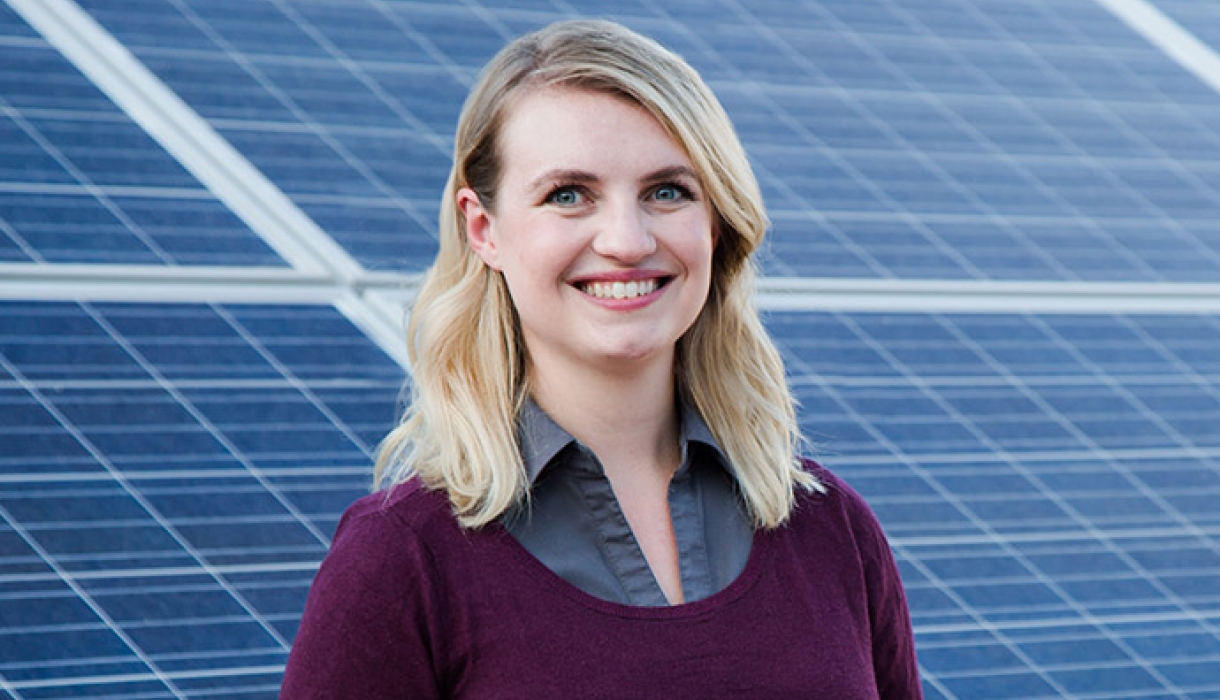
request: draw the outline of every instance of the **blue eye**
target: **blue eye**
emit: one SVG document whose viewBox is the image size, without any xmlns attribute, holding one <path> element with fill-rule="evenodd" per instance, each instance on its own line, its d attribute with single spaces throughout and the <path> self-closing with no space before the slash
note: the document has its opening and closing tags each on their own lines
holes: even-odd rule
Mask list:
<svg viewBox="0 0 1220 700">
<path fill-rule="evenodd" d="M 658 186 L 653 192 L 653 198 L 658 201 L 665 202 L 676 202 L 681 200 L 690 198 L 689 192 L 684 188 L 678 185 L 672 184 Z"/>
<path fill-rule="evenodd" d="M 548 194 L 546 200 L 549 203 L 561 206 L 572 206 L 580 204 L 582 200 L 582 195 L 576 188 L 566 186 L 557 188 Z"/>
</svg>

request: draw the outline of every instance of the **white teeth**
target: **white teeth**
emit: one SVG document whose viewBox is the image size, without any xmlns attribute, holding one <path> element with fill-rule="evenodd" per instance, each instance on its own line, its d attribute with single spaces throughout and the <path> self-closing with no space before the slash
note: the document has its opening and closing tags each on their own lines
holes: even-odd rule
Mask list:
<svg viewBox="0 0 1220 700">
<path fill-rule="evenodd" d="M 658 285 L 656 279 L 624 282 L 591 282 L 581 285 L 581 290 L 585 293 L 601 299 L 630 299 L 649 294 L 655 291 Z"/>
</svg>

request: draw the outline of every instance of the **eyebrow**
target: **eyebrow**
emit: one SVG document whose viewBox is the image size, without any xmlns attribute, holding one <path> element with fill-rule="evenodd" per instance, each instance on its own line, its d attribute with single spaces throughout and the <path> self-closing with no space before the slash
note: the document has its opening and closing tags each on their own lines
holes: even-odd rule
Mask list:
<svg viewBox="0 0 1220 700">
<path fill-rule="evenodd" d="M 574 169 L 554 169 L 545 172 L 530 182 L 530 189 L 535 190 L 549 187 L 551 183 L 558 182 L 573 184 L 587 184 L 599 182 L 600 178 L 596 175 L 586 171 Z M 654 183 L 683 178 L 688 178 L 700 183 L 699 178 L 693 169 L 684 165 L 675 165 L 661 168 L 646 175 L 642 178 L 642 182 L 649 183 Z"/>
<path fill-rule="evenodd" d="M 662 168 L 644 177 L 643 182 L 653 183 L 684 178 L 688 178 L 693 180 L 697 183 L 702 181 L 691 167 L 681 165 Z"/>
<path fill-rule="evenodd" d="M 577 184 L 585 184 L 597 182 L 599 178 L 595 175 L 586 171 L 571 169 L 553 169 L 545 172 L 530 182 L 530 189 L 535 190 L 549 187 L 552 182 L 559 182 Z"/>
</svg>

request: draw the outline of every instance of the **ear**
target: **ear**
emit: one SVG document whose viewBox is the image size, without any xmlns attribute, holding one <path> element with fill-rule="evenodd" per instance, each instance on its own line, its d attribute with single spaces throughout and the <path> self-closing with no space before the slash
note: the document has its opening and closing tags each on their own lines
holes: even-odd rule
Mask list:
<svg viewBox="0 0 1220 700">
<path fill-rule="evenodd" d="M 492 230 L 491 214 L 482 204 L 477 194 L 469 188 L 461 188 L 456 195 L 458 209 L 462 212 L 465 223 L 465 233 L 470 247 L 483 261 L 487 266 L 495 270 L 500 270 L 498 259 L 498 250 Z"/>
</svg>

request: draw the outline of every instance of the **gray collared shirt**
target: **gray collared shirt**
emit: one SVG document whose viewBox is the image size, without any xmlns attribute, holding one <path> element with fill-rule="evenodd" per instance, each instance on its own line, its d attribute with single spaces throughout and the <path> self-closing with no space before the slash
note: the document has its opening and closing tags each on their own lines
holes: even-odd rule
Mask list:
<svg viewBox="0 0 1220 700">
<path fill-rule="evenodd" d="M 645 559 L 596 456 L 551 419 L 531 400 L 524 406 L 518 425 L 519 444 L 531 484 L 529 501 L 503 516 L 504 527 L 532 554 L 557 575 L 590 595 L 609 601 L 638 606 L 663 606 L 668 604 Z M 691 603 L 724 589 L 745 568 L 754 532 L 735 488 L 731 468 L 703 419 L 692 408 L 681 406 L 681 462 L 669 485 L 668 500 L 677 545 L 684 600 Z"/>
</svg>

